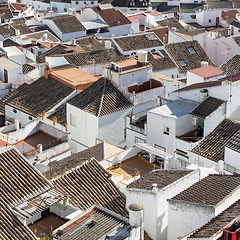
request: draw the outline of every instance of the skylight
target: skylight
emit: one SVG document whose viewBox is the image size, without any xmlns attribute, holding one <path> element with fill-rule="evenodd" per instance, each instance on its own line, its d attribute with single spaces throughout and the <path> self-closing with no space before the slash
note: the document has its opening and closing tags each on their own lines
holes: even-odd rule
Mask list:
<svg viewBox="0 0 240 240">
<path fill-rule="evenodd" d="M 178 60 L 179 64 L 183 67 L 187 66 L 187 65 L 184 60 Z"/>
<path fill-rule="evenodd" d="M 188 48 L 189 53 L 191 54 L 195 54 L 197 52 L 193 49 L 195 48 L 189 47 L 191 48 Z"/>
</svg>

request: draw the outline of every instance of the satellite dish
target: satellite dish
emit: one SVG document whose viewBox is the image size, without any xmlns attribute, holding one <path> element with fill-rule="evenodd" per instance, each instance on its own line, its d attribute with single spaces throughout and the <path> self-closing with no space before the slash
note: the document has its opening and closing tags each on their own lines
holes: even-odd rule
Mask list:
<svg viewBox="0 0 240 240">
<path fill-rule="evenodd" d="M 46 34 L 45 32 L 42 37 L 42 40 L 45 41 L 47 40 L 48 36 L 47 32 Z"/>
</svg>

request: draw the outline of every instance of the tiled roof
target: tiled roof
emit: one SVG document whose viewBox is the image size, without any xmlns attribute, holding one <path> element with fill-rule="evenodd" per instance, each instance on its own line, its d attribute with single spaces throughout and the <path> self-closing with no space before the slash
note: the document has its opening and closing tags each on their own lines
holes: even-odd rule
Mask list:
<svg viewBox="0 0 240 240">
<path fill-rule="evenodd" d="M 200 204 L 215 206 L 236 189 L 240 186 L 240 175 L 217 175 L 211 174 L 198 182 L 197 182 L 180 193 L 172 198 L 171 200 L 181 201 L 193 203 Z"/>
<path fill-rule="evenodd" d="M 8 38 L 4 40 L 3 43 L 3 47 L 17 46 L 21 45 L 20 44 L 16 42 L 12 39 L 10 38 Z"/>
<path fill-rule="evenodd" d="M 25 23 L 25 19 L 23 18 L 13 18 L 10 20 L 16 24 L 24 24 Z"/>
<path fill-rule="evenodd" d="M 214 65 L 208 56 L 199 43 L 195 40 L 191 41 L 187 41 L 175 43 L 173 43 L 165 45 L 165 48 L 168 53 L 173 59 L 175 61 L 179 68 L 178 69 L 179 73 L 185 73 L 189 70 L 202 67 L 201 66 L 201 61 L 205 61 L 214 66 Z M 191 54 L 188 49 L 191 49 L 189 48 L 194 48 L 195 53 Z M 182 60 L 184 61 L 186 66 L 181 66 L 180 62 L 178 62 Z"/>
<path fill-rule="evenodd" d="M 169 3 L 165 2 L 151 2 L 153 9 L 157 11 L 158 12 L 171 12 L 169 13 L 175 12 L 179 12 L 179 6 L 172 6 L 167 4 Z"/>
<path fill-rule="evenodd" d="M 0 100 L 0 112 L 4 114 L 5 114 L 5 105 L 12 100 L 15 96 L 17 94 L 27 87 L 28 85 L 29 84 L 25 83 L 23 84 L 12 92 L 10 92 L 2 98 Z"/>
<path fill-rule="evenodd" d="M 102 45 L 95 37 L 91 36 L 92 37 L 86 37 L 80 38 L 76 40 L 76 44 L 81 47 L 84 51 L 101 50 L 104 48 Z"/>
<path fill-rule="evenodd" d="M 216 76 L 223 75 L 225 72 L 211 65 L 207 66 L 195 69 L 194 69 L 188 71 L 203 78 L 208 78 Z"/>
<path fill-rule="evenodd" d="M 83 25 L 81 23 L 75 16 L 69 15 L 61 15 L 63 16 L 58 16 L 47 18 L 47 20 L 52 20 L 59 29 L 63 34 L 66 33 L 76 32 L 80 31 L 84 31 L 85 29 Z"/>
<path fill-rule="evenodd" d="M 232 0 L 233 8 L 239 9 L 240 8 L 240 4 L 239 0 Z"/>
<path fill-rule="evenodd" d="M 128 36 L 118 37 L 114 38 L 114 40 L 119 46 L 123 51 L 129 51 L 143 49 L 148 48 L 152 48 L 156 47 L 163 46 L 162 42 L 158 39 L 154 33 L 146 33 L 144 34 L 139 34 Z"/>
<path fill-rule="evenodd" d="M 205 29 L 189 29 L 184 28 L 174 31 L 174 33 L 183 38 L 189 41 L 191 41 L 193 36 L 194 36 L 198 34 L 206 32 L 203 30 Z"/>
<path fill-rule="evenodd" d="M 174 27 L 177 29 L 182 29 L 184 28 L 178 21 L 175 17 L 170 17 L 172 18 L 168 18 L 161 20 L 155 22 L 160 26 L 168 26 L 169 28 L 170 29 Z"/>
<path fill-rule="evenodd" d="M 149 29 L 145 31 L 148 33 L 149 32 L 154 32 L 161 41 L 164 42 L 164 36 L 167 36 L 168 34 L 168 27 L 157 27 L 153 29 Z M 166 40 L 168 40 L 167 38 Z"/>
<path fill-rule="evenodd" d="M 239 200 L 233 204 L 221 213 L 215 217 L 213 218 L 207 223 L 198 229 L 192 234 L 188 237 L 188 239 L 192 239 L 197 238 L 197 239 L 202 238 L 209 238 L 213 235 L 215 234 L 240 215 L 240 200 Z"/>
<path fill-rule="evenodd" d="M 104 159 L 106 154 L 106 157 L 109 157 L 113 155 L 122 151 L 124 151 L 123 150 L 114 146 L 104 142 L 96 145 L 87 149 L 71 155 L 71 156 L 65 158 L 58 161 L 51 162 L 51 173 L 50 170 L 49 170 L 43 174 L 48 178 L 50 177 L 50 173 L 52 178 L 55 178 L 74 168 L 75 168 L 83 163 L 84 161 L 89 160 L 93 157 L 95 160 L 100 161 Z M 109 150 L 109 146 L 111 147 Z"/>
<path fill-rule="evenodd" d="M 21 12 L 23 12 L 28 8 L 27 4 L 21 3 L 13 3 L 15 2 L 11 3 L 12 7 Z"/>
<path fill-rule="evenodd" d="M 32 195 L 36 195 L 36 191 L 42 191 L 41 187 L 42 188 L 46 187 L 50 187 L 49 183 L 29 164 L 22 158 L 14 148 L 10 148 L 12 149 L 4 150 L 0 155 L 0 170 L 1 174 L 0 185 L 0 209 L 1 207 L 0 216 L 0 223 L 1 221 L 0 233 L 1 239 L 7 240 L 18 239 L 23 239 L 32 240 L 36 239 L 31 231 L 22 224 L 14 215 L 9 208 L 13 202 L 21 200 L 21 201 L 25 200 L 26 201 L 25 197 Z"/>
<path fill-rule="evenodd" d="M 225 144 L 240 128 L 240 124 L 235 123 L 229 120 L 230 119 L 226 119 L 220 123 L 212 132 L 207 135 L 203 141 L 198 144 L 192 151 L 194 153 L 211 160 L 217 162 L 220 160 L 224 160 L 224 148 Z"/>
<path fill-rule="evenodd" d="M 183 177 L 192 172 L 192 170 L 161 170 L 159 171 L 153 172 L 145 175 L 141 177 L 137 180 L 128 185 L 127 188 L 134 188 L 139 189 L 152 190 L 152 184 L 157 184 L 157 187 L 159 190 Z"/>
<path fill-rule="evenodd" d="M 112 48 L 109 50 L 102 50 L 87 52 L 78 53 L 74 54 L 69 54 L 65 56 L 65 59 L 71 64 L 75 66 L 83 66 L 99 64 L 105 64 L 111 62 L 117 62 L 125 60 L 130 57 L 127 57 L 121 54 L 117 49 L 118 48 Z"/>
<path fill-rule="evenodd" d="M 57 119 L 57 123 L 61 124 L 61 125 L 65 126 L 66 122 L 67 124 L 66 115 L 66 104 L 61 105 L 59 108 L 57 108 L 55 112 L 48 117 L 48 119 L 53 120 L 54 117 L 58 118 Z"/>
<path fill-rule="evenodd" d="M 49 50 L 38 56 L 37 55 L 37 60 L 40 64 L 41 63 L 45 62 L 45 57 L 48 56 L 61 55 L 65 54 L 76 53 L 77 48 L 76 47 L 72 48 L 69 44 L 69 46 L 64 44 L 58 44 L 58 45 L 54 47 L 49 49 Z M 79 47 L 79 51 L 83 51 L 80 49 Z"/>
<path fill-rule="evenodd" d="M 202 3 L 180 3 L 180 13 L 196 13 L 194 12 L 199 11 L 199 9 L 203 10 L 204 8 L 204 4 Z"/>
<path fill-rule="evenodd" d="M 235 151 L 240 152 L 240 130 L 238 130 L 225 144 L 225 146 Z"/>
<path fill-rule="evenodd" d="M 13 18 L 13 17 L 12 13 L 10 9 L 0 9 L 0 15 L 4 14 L 2 15 L 4 15 L 4 19 L 8 20 L 12 18 Z"/>
<path fill-rule="evenodd" d="M 130 24 L 131 22 L 128 18 L 124 16 L 125 15 L 118 10 L 113 9 L 115 8 L 103 10 L 99 10 L 99 7 L 93 7 L 92 9 L 97 13 L 98 13 L 103 20 L 110 26 L 108 27 L 113 27 L 123 25 Z"/>
<path fill-rule="evenodd" d="M 208 9 L 215 9 L 213 10 L 217 9 L 215 10 L 220 9 L 224 9 L 224 10 L 228 9 L 232 9 L 233 7 L 233 5 L 231 1 L 207 1 Z"/>
<path fill-rule="evenodd" d="M 12 27 L 17 30 L 20 30 L 20 33 L 21 35 L 31 33 L 31 31 L 29 27 L 25 24 L 12 24 Z"/>
<path fill-rule="evenodd" d="M 153 70 L 154 71 L 166 69 L 171 68 L 176 68 L 177 66 L 172 60 L 166 52 L 165 50 L 160 50 L 160 53 L 164 56 L 162 57 L 157 54 L 153 54 L 153 55 L 150 53 L 149 52 L 147 58 L 150 63 L 152 64 Z"/>
<path fill-rule="evenodd" d="M 68 102 L 70 104 L 82 110 L 90 113 L 96 116 L 102 116 L 119 111 L 132 107 L 133 107 L 132 103 L 115 87 L 111 81 L 103 77 L 91 85 Z"/>
<path fill-rule="evenodd" d="M 202 118 L 206 118 L 208 116 L 213 112 L 220 106 L 225 102 L 223 100 L 219 99 L 209 96 L 209 97 L 196 107 L 190 114 L 191 114 L 198 117 Z"/>
<path fill-rule="evenodd" d="M 220 68 L 221 70 L 226 72 L 226 76 L 234 75 L 240 72 L 240 55 L 237 54 L 234 56 L 226 62 L 221 65 Z"/>
<path fill-rule="evenodd" d="M 233 26 L 237 28 L 240 28 L 240 22 L 236 20 L 234 20 L 230 23 L 228 24 L 232 26 Z"/>
<path fill-rule="evenodd" d="M 57 232 L 53 235 L 54 239 L 69 240 L 69 236 L 71 236 L 71 239 L 85 239 L 89 240 L 104 239 L 130 239 L 132 227 L 126 218 L 123 218 L 116 214 L 98 206 L 93 206 L 85 212 L 84 215 L 82 214 L 77 217 L 69 223 L 67 223 L 60 228 L 62 231 Z"/>
<path fill-rule="evenodd" d="M 0 25 L 0 34 L 4 37 L 16 36 L 15 35 L 15 31 L 13 27 L 9 24 L 2 24 L 4 25 Z"/>
<path fill-rule="evenodd" d="M 111 180 L 111 176 L 95 159 L 91 159 L 84 162 L 78 167 L 71 171 L 67 172 L 63 175 L 53 180 L 53 184 L 61 190 L 68 194 L 70 204 L 80 208 L 80 209 L 85 210 L 94 204 L 97 204 L 123 216 L 127 216 L 127 212 L 125 208 L 126 200 L 124 195 Z"/>
<path fill-rule="evenodd" d="M 71 93 L 73 89 L 56 80 L 52 78 L 45 79 L 45 77 L 41 77 L 41 78 L 29 85 L 24 89 L 16 94 L 11 100 L 8 104 L 9 105 L 20 110 L 29 114 L 36 117 L 40 115 L 43 111 L 47 112 Z"/>
<path fill-rule="evenodd" d="M 22 70 L 23 74 L 26 74 L 35 69 L 36 67 L 32 65 L 28 64 L 23 64 L 22 66 Z"/>
</svg>

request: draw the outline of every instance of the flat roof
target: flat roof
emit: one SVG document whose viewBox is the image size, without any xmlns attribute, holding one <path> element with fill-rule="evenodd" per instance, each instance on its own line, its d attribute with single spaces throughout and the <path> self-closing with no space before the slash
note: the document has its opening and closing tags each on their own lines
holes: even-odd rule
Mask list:
<svg viewBox="0 0 240 240">
<path fill-rule="evenodd" d="M 146 12 L 145 14 L 148 14 L 154 16 L 159 16 L 163 14 L 153 11 L 150 12 Z"/>
<path fill-rule="evenodd" d="M 5 49 L 3 50 L 7 52 L 7 56 L 9 57 L 12 56 L 21 55 L 25 55 L 22 51 L 17 48 L 19 47 L 13 46 L 8 46 L 10 47 L 6 47 L 2 48 Z"/>
<path fill-rule="evenodd" d="M 197 105 L 197 103 L 193 103 L 189 102 L 176 100 L 176 101 L 171 102 L 159 107 L 153 109 L 148 112 L 157 114 L 174 118 L 177 118 L 187 114 L 191 112 Z"/>
<path fill-rule="evenodd" d="M 136 59 L 132 58 L 133 59 L 128 59 L 123 61 L 117 62 L 115 63 L 122 68 L 122 71 L 118 73 L 120 74 L 124 74 L 130 72 L 135 71 L 139 69 L 145 68 L 150 66 L 150 64 L 146 65 L 147 66 L 142 66 L 142 67 L 137 64 L 138 61 Z M 107 68 L 110 68 L 110 65 L 106 65 L 103 67 Z"/>
<path fill-rule="evenodd" d="M 221 75 L 225 73 L 225 72 L 211 65 L 207 66 L 195 69 L 190 70 L 188 71 L 194 74 L 204 78 L 208 78 Z"/>
<path fill-rule="evenodd" d="M 89 86 L 94 82 L 98 80 L 98 78 L 79 69 L 75 67 L 65 67 L 67 68 L 63 68 L 54 70 L 51 71 L 51 75 L 53 75 L 59 78 L 60 77 L 63 82 L 70 85 L 73 87 L 78 89 L 79 90 L 83 90 Z"/>
</svg>

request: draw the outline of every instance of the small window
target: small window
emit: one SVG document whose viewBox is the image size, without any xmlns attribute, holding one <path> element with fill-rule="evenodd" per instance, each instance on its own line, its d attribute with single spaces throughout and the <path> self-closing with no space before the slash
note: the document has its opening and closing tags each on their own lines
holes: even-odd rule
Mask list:
<svg viewBox="0 0 240 240">
<path fill-rule="evenodd" d="M 30 119 L 28 120 L 32 120 L 33 119 L 32 116 L 27 117 Z"/>
<path fill-rule="evenodd" d="M 209 23 L 211 23 L 211 19 L 209 19 Z"/>
<path fill-rule="evenodd" d="M 91 4 L 92 5 L 95 3 L 92 1 Z"/>
<path fill-rule="evenodd" d="M 72 126 L 76 126 L 76 117 L 71 114 L 70 115 L 70 123 Z"/>
<path fill-rule="evenodd" d="M 77 2 L 76 0 L 76 4 L 79 4 L 78 0 Z"/>
<path fill-rule="evenodd" d="M 154 148 L 156 148 L 162 151 L 166 152 L 166 148 L 161 146 L 157 144 L 154 144 Z"/>
<path fill-rule="evenodd" d="M 167 135 L 169 135 L 169 131 L 170 131 L 169 127 L 164 126 L 164 132 L 163 133 Z"/>
<path fill-rule="evenodd" d="M 178 60 L 178 61 L 181 67 L 182 66 L 183 67 L 187 66 L 187 65 L 184 60 Z"/>
<path fill-rule="evenodd" d="M 135 136 L 135 143 L 146 143 L 146 140 L 143 139 Z"/>
<path fill-rule="evenodd" d="M 15 109 L 12 110 L 14 111 L 12 112 L 17 113 L 17 110 Z"/>
<path fill-rule="evenodd" d="M 188 52 L 191 54 L 195 54 L 197 52 L 193 49 L 195 48 L 189 47 L 191 48 L 187 48 Z"/>
<path fill-rule="evenodd" d="M 174 75 L 172 75 L 173 80 L 174 79 Z"/>
</svg>

